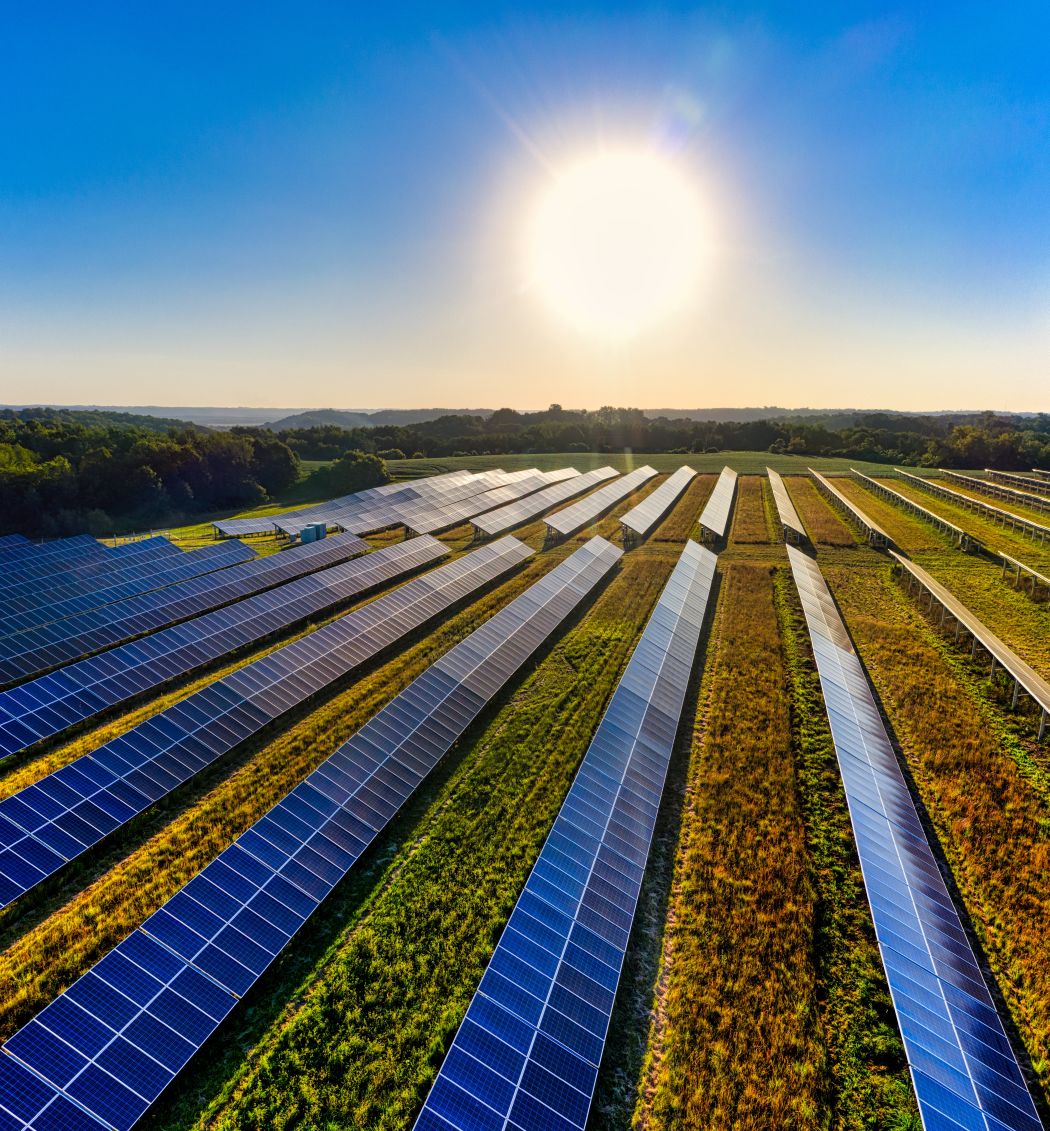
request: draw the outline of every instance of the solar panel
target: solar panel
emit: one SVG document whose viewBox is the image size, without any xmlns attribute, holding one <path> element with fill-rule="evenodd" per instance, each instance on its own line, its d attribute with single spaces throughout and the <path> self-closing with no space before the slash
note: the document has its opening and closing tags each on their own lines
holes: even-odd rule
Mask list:
<svg viewBox="0 0 1050 1131">
<path fill-rule="evenodd" d="M 717 564 L 715 554 L 689 541 L 664 590 L 606 710 L 570 790 L 515 907 L 415 1126 L 416 1131 L 568 1131 L 585 1127 L 671 755 Z"/>
<path fill-rule="evenodd" d="M 88 536 L 64 539 L 61 543 L 48 543 L 38 548 L 34 555 L 4 561 L 4 580 L 7 585 L 32 579 L 49 580 L 89 561 L 109 557 L 115 552 Z"/>
<path fill-rule="evenodd" d="M 508 537 L 424 575 L 207 686 L 108 743 L 0 802 L 0 905 L 8 904 L 245 740 L 455 604 L 499 578 L 534 553 L 530 548 Z M 384 567 L 374 561 L 383 550 L 360 560 L 388 578 L 404 571 L 406 557 L 388 559 Z M 420 560 L 445 552 L 439 542 L 419 548 Z"/>
<path fill-rule="evenodd" d="M 658 473 L 647 465 L 633 471 L 597 490 L 577 502 L 545 519 L 548 538 L 569 536 L 589 525 L 617 503 L 632 493 Z"/>
<path fill-rule="evenodd" d="M 23 535 L 18 533 L 10 533 L 12 534 L 0 535 L 0 554 L 16 547 L 28 547 L 30 544 L 29 540 Z"/>
<path fill-rule="evenodd" d="M 104 1126 L 129 1131 L 251 987 L 481 711 L 613 568 L 622 551 L 596 538 L 541 579 L 427 669 L 316 770 L 120 944 L 5 1043 L 0 1079 L 23 1126 L 43 1127 L 36 1114 L 63 1100 L 87 1110 Z M 491 557 L 495 546 L 469 556 Z"/>
<path fill-rule="evenodd" d="M 275 534 L 275 522 L 280 519 L 285 521 L 300 520 L 296 528 L 297 532 L 313 521 L 320 521 L 329 511 L 354 507 L 361 509 L 377 504 L 386 498 L 417 498 L 439 491 L 447 484 L 471 478 L 470 472 L 457 472 L 415 480 L 390 483 L 367 489 L 307 507 L 285 512 L 280 516 L 257 517 L 223 520 L 213 523 L 214 529 L 223 536 L 243 536 L 257 534 Z"/>
<path fill-rule="evenodd" d="M 0 684 L 22 680 L 99 651 L 121 641 L 127 641 L 153 631 L 344 560 L 367 550 L 367 544 L 352 536 L 345 536 L 260 559 L 246 562 L 183 581 L 177 585 L 131 597 L 64 620 L 28 629 L 0 640 Z M 243 551 L 236 543 L 232 557 L 239 558 Z"/>
<path fill-rule="evenodd" d="M 124 568 L 110 569 L 105 575 L 82 582 L 55 583 L 43 589 L 35 582 L 36 592 L 15 598 L 6 594 L 0 596 L 5 612 L 0 627 L 0 639 L 24 630 L 64 619 L 147 592 L 164 588 L 238 564 L 253 560 L 256 553 L 237 539 L 221 543 L 215 543 L 187 552 L 176 551 L 176 557 L 167 556 Z M 0 643 L 0 656 L 7 654 Z"/>
<path fill-rule="evenodd" d="M 332 611 L 377 585 L 436 560 L 445 552 L 439 545 L 424 542 L 388 547 L 353 563 L 346 560 L 366 547 L 352 536 L 339 536 L 354 542 L 328 547 L 329 553 L 304 553 L 321 542 L 280 557 L 288 560 L 267 559 L 274 567 L 232 582 L 224 591 L 210 590 L 203 598 L 213 602 L 223 595 L 227 600 L 213 611 L 0 693 L 0 756 L 15 753 L 188 673 L 316 615 Z M 197 601 L 183 605 L 183 618 L 190 616 Z M 329 560 L 341 563 L 321 569 Z M 242 598 L 249 586 L 253 596 Z"/>
<path fill-rule="evenodd" d="M 575 473 L 575 469 L 566 469 L 574 474 L 527 497 L 472 519 L 476 536 L 493 536 L 511 530 L 603 482 L 616 478 L 618 474 L 613 468 L 606 466 L 581 474 Z"/>
<path fill-rule="evenodd" d="M 782 478 L 778 472 L 768 467 L 766 469 L 783 534 L 786 543 L 798 544 L 807 541 L 805 529 L 792 502 Z"/>
<path fill-rule="evenodd" d="M 944 532 L 958 547 L 966 552 L 983 550 L 981 542 L 968 532 L 919 504 L 910 498 L 894 490 L 884 483 L 851 468 L 851 474 L 880 497 L 898 505 Z"/>
<path fill-rule="evenodd" d="M 701 539 L 706 542 L 725 541 L 734 504 L 738 477 L 736 471 L 726 465 L 722 470 L 714 489 L 705 506 L 699 520 Z"/>
<path fill-rule="evenodd" d="M 632 545 L 646 536 L 671 508 L 686 489 L 696 474 L 695 470 L 687 466 L 682 466 L 640 503 L 620 518 L 622 534 L 625 546 Z"/>
<path fill-rule="evenodd" d="M 539 471 L 511 483 L 499 486 L 469 498 L 445 504 L 436 504 L 405 513 L 405 527 L 411 533 L 435 533 L 452 528 L 474 517 L 535 493 L 548 485 L 548 481 Z"/>
<path fill-rule="evenodd" d="M 947 889 L 868 684 L 866 674 L 817 565 L 801 551 L 787 547 L 808 626 L 878 942 L 924 1125 L 927 1129 L 972 1128 L 1025 1131 L 1039 1131 L 1042 1126 L 998 1012 L 956 908 Z"/>
<path fill-rule="evenodd" d="M 888 534 L 880 527 L 856 504 L 845 495 L 824 476 L 810 468 L 809 472 L 813 477 L 818 486 L 829 499 L 864 531 L 868 543 L 873 546 L 888 546 L 894 544 Z"/>
<path fill-rule="evenodd" d="M 72 549 L 86 549 L 104 553 L 104 547 L 95 539 L 88 535 L 78 535 L 72 537 L 43 542 L 32 542 L 24 538 L 20 541 L 10 542 L 0 550 L 0 559 L 6 565 L 19 561 L 40 560 L 55 553 L 66 554 Z M 10 535 L 9 538 L 20 539 L 21 535 Z"/>
<path fill-rule="evenodd" d="M 1020 489 L 1016 486 L 1007 486 L 991 480 L 963 474 L 942 468 L 941 473 L 951 480 L 962 484 L 971 489 L 1005 501 L 1023 505 L 1033 509 L 1050 513 L 1050 498 Z"/>
</svg>

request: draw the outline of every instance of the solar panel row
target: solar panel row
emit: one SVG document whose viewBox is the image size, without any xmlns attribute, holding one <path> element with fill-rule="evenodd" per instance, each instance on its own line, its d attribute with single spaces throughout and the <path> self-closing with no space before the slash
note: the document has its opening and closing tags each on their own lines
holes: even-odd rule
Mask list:
<svg viewBox="0 0 1050 1131">
<path fill-rule="evenodd" d="M 799 544 L 807 540 L 805 529 L 792 502 L 782 478 L 778 472 L 767 467 L 767 472 L 783 535 L 786 543 Z"/>
<path fill-rule="evenodd" d="M 256 553 L 239 541 L 232 540 L 221 543 L 214 543 L 185 553 L 177 551 L 177 558 L 168 557 L 137 565 L 130 570 L 114 569 L 104 578 L 93 579 L 91 585 L 54 585 L 37 594 L 38 600 L 0 601 L 6 608 L 0 627 L 0 637 L 7 637 L 24 630 L 62 620 L 151 591 L 161 589 L 238 564 L 253 560 Z M 4 644 L 0 642 L 0 656 L 9 654 Z"/>
<path fill-rule="evenodd" d="M 170 560 L 181 558 L 184 554 L 166 538 L 154 537 L 117 547 L 104 557 L 91 559 L 56 577 L 53 585 L 42 588 L 37 580 L 14 580 L 5 575 L 0 592 L 0 602 L 19 608 L 31 608 L 38 604 L 47 602 L 52 590 L 61 587 L 70 589 L 67 593 L 57 593 L 55 599 L 86 592 L 105 584 L 117 574 L 116 580 L 132 579 L 142 572 L 161 568 Z"/>
<path fill-rule="evenodd" d="M 10 533 L 12 534 L 0 535 L 0 553 L 19 546 L 29 547 L 29 541 L 24 535 L 17 533 Z"/>
<path fill-rule="evenodd" d="M 407 498 L 415 498 L 441 489 L 444 484 L 461 481 L 471 477 L 470 472 L 457 472 L 410 481 L 389 483 L 288 512 L 276 517 L 285 520 L 302 519 L 300 529 L 314 521 L 320 521 L 329 510 L 356 506 L 362 509 L 391 496 Z M 212 524 L 217 533 L 227 536 L 239 536 L 275 533 L 275 516 L 223 520 Z"/>
<path fill-rule="evenodd" d="M 368 544 L 348 534 L 237 565 L 160 590 L 151 591 L 62 621 L 23 631 L 0 642 L 0 683 L 8 683 L 34 676 L 112 646 L 177 623 L 347 559 L 366 550 Z M 140 660 L 154 646 L 150 642 L 128 652 Z M 103 670 L 110 658 L 98 661 Z M 61 684 L 63 677 L 56 674 L 55 680 Z"/>
<path fill-rule="evenodd" d="M 978 642 L 991 656 L 993 676 L 998 665 L 1015 681 L 1014 708 L 1017 704 L 1019 689 L 1023 688 L 1033 700 L 1040 712 L 1038 738 L 1043 739 L 1050 714 L 1050 684 L 998 637 L 944 586 L 919 566 L 894 551 L 889 551 L 900 567 L 909 577 L 909 593 L 914 582 L 931 597 L 931 609 L 935 600 L 941 606 L 945 616 L 950 615 L 956 622 L 959 630 L 965 629 L 973 638 L 973 655 Z"/>
<path fill-rule="evenodd" d="M 595 538 L 444 655 L 149 919 L 9 1040 L 0 1059 L 0 1103 L 19 1127 L 54 1128 L 73 1110 L 79 1113 L 78 1128 L 129 1130 L 253 984 L 487 704 L 612 569 L 621 551 Z"/>
<path fill-rule="evenodd" d="M 664 590 L 617 687 L 415 1125 L 417 1131 L 568 1131 L 585 1127 L 671 755 L 716 569 L 716 555 L 689 541 Z"/>
<path fill-rule="evenodd" d="M 289 562 L 284 570 L 273 570 L 250 579 L 253 586 L 263 585 L 263 591 L 200 616 L 0 693 L 0 754 L 13 754 L 179 677 L 313 616 L 329 612 L 392 578 L 443 557 L 442 546 L 422 542 L 388 547 L 353 562 L 343 560 L 363 551 L 364 544 L 343 546 L 334 559 L 341 563 L 313 573 L 324 561 L 322 555 L 302 556 Z M 227 592 L 228 597 L 244 588 L 239 584 Z"/>
<path fill-rule="evenodd" d="M 728 531 L 734 503 L 738 477 L 736 471 L 726 466 L 722 470 L 714 489 L 705 506 L 699 520 L 701 539 L 706 542 L 716 542 L 725 540 Z"/>
<path fill-rule="evenodd" d="M 509 474 L 497 469 L 477 474 L 464 472 L 436 483 L 423 482 L 419 487 L 407 486 L 384 496 L 379 496 L 364 504 L 358 501 L 327 508 L 320 517 L 331 527 L 337 527 L 357 533 L 372 533 L 387 528 L 408 525 L 406 518 L 420 511 L 427 513 L 432 507 L 457 502 L 506 483 Z M 301 518 L 290 519 L 280 515 L 275 521 L 276 528 L 282 533 L 293 536 L 301 532 L 308 520 Z"/>
<path fill-rule="evenodd" d="M 861 527 L 869 544 L 873 546 L 892 546 L 892 539 L 862 510 L 835 486 L 829 479 L 810 468 L 809 472 L 823 493 L 850 519 Z"/>
<path fill-rule="evenodd" d="M 530 496 L 476 517 L 472 521 L 476 536 L 493 536 L 511 530 L 544 513 L 551 508 L 574 497 L 607 480 L 617 478 L 618 472 L 607 466 L 581 474 L 576 474 L 541 490 Z"/>
<path fill-rule="evenodd" d="M 817 565 L 803 553 L 789 546 L 790 563 L 806 617 L 880 951 L 926 1131 L 956 1131 L 960 1128 L 1040 1131 L 1041 1124 L 1001 1020 L 959 916 L 943 880 L 870 689 L 866 674 Z"/>
<path fill-rule="evenodd" d="M 5 565 L 32 559 L 42 560 L 46 556 L 56 553 L 65 554 L 71 549 L 86 548 L 104 552 L 104 547 L 89 535 L 80 535 L 44 542 L 32 542 L 19 535 L 9 535 L 8 539 L 14 539 L 0 549 L 0 557 Z"/>
<path fill-rule="evenodd" d="M 12 560 L 4 560 L 4 579 L 7 584 L 36 579 L 49 579 L 92 560 L 100 560 L 116 553 L 87 535 L 44 544 L 39 547 L 34 547 L 35 553 Z"/>
<path fill-rule="evenodd" d="M 1035 476 L 1012 472 L 1005 472 L 993 469 L 985 469 L 986 475 L 993 480 L 1023 490 L 1036 492 L 1041 495 L 1050 495 L 1050 481 Z"/>
<path fill-rule="evenodd" d="M 242 742 L 423 624 L 511 570 L 532 554 L 532 549 L 509 537 L 428 573 L 209 685 L 101 747 L 0 802 L 0 905 L 8 904 Z M 387 562 L 386 577 L 404 570 L 404 560 Z M 437 552 L 423 547 L 421 556 Z M 366 565 L 379 551 L 360 562 Z"/>
<path fill-rule="evenodd" d="M 513 483 L 497 487 L 466 499 L 451 503 L 435 505 L 406 517 L 406 529 L 411 533 L 435 533 L 452 528 L 474 517 L 530 495 L 549 485 L 549 479 L 541 473 L 536 472 Z"/>
<path fill-rule="evenodd" d="M 943 469 L 941 473 L 951 481 L 961 484 L 968 488 L 1004 501 L 1022 505 L 1044 512 L 1050 512 L 1050 499 L 1043 495 L 1019 489 L 1017 485 L 1007 486 L 994 481 Z"/>
<path fill-rule="evenodd" d="M 658 473 L 654 469 L 646 465 L 631 472 L 599 489 L 582 499 L 546 518 L 547 534 L 552 537 L 567 537 L 589 525 L 617 503 L 638 489 Z"/>
<path fill-rule="evenodd" d="M 851 474 L 876 494 L 902 507 L 943 531 L 961 549 L 967 552 L 972 550 L 978 551 L 983 548 L 979 540 L 969 533 L 946 519 L 922 506 L 910 498 L 896 491 L 883 482 L 863 474 L 851 467 Z"/>
<path fill-rule="evenodd" d="M 1043 542 L 1050 536 L 1050 527 L 945 486 L 927 477 L 915 475 L 898 468 L 894 472 L 899 476 L 931 493 L 958 505 L 992 519 L 1004 527 L 1009 526 Z"/>
<path fill-rule="evenodd" d="M 647 536 L 656 525 L 671 508 L 686 489 L 696 474 L 695 470 L 687 466 L 682 466 L 640 503 L 623 515 L 620 520 L 624 546 L 631 545 Z"/>
</svg>

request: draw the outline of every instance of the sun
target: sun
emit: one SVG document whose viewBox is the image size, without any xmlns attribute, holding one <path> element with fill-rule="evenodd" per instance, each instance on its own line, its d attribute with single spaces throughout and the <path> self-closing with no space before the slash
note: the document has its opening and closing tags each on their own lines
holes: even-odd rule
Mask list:
<svg viewBox="0 0 1050 1131">
<path fill-rule="evenodd" d="M 612 340 L 630 338 L 680 308 L 694 295 L 709 261 L 710 247 L 701 200 L 686 175 L 670 162 L 646 153 L 618 152 L 597 155 L 566 168 L 546 189 L 533 212 L 527 232 L 528 281 L 553 312 L 582 331 Z"/>
</svg>

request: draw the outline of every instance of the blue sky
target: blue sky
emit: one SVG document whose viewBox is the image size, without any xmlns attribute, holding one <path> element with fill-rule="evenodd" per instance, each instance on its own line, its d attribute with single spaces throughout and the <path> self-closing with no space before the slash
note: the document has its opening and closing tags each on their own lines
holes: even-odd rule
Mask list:
<svg viewBox="0 0 1050 1131">
<path fill-rule="evenodd" d="M 1050 8 L 1046 4 L 672 6 L 432 4 L 428 5 L 301 4 L 6 5 L 0 52 L 0 401 L 364 407 L 639 404 L 647 407 L 758 404 L 1046 409 L 1050 374 Z M 523 220 L 553 170 L 604 145 L 658 148 L 687 171 L 706 202 L 717 248 L 700 300 L 625 344 L 597 343 L 552 318 L 521 285 Z"/>
</svg>

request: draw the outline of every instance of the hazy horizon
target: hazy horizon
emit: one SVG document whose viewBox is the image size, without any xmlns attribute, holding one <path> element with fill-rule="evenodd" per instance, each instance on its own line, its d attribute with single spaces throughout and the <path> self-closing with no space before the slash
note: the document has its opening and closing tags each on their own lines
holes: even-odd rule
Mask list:
<svg viewBox="0 0 1050 1131">
<path fill-rule="evenodd" d="M 170 404 L 241 405 L 322 407 L 376 401 L 393 408 L 427 405 L 848 405 L 860 409 L 1040 411 L 1050 381 L 1050 83 L 1042 49 L 1050 34 L 1050 8 L 1024 3 L 990 14 L 985 6 L 937 6 L 921 13 L 857 4 L 848 16 L 774 3 L 647 10 L 617 4 L 518 5 L 512 13 L 461 2 L 384 11 L 330 6 L 184 6 L 161 15 L 152 9 L 23 8 L 9 17 L 7 64 L 0 85 L 10 111 L 0 138 L 0 397 L 12 403 Z M 545 307 L 524 260 L 526 226 L 540 196 L 572 163 L 609 147 L 659 154 L 683 177 L 700 203 L 706 236 L 703 278 L 655 324 L 616 340 L 595 340 Z"/>
</svg>

